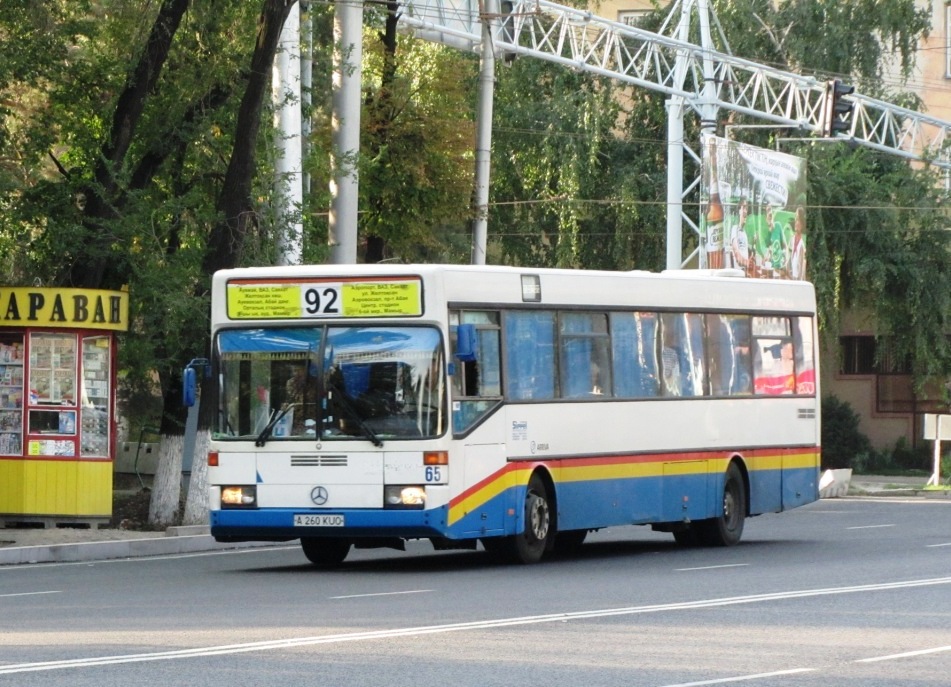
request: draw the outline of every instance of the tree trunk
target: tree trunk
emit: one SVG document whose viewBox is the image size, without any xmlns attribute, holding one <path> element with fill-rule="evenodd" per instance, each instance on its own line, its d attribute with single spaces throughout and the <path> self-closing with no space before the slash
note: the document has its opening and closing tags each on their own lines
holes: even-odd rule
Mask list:
<svg viewBox="0 0 951 687">
<path fill-rule="evenodd" d="M 243 248 L 244 242 L 255 221 L 251 194 L 255 165 L 256 142 L 261 123 L 263 102 L 269 97 L 270 76 L 284 22 L 296 0 L 266 0 L 259 21 L 258 35 L 246 89 L 239 107 L 233 148 L 218 204 L 220 219 L 213 228 L 207 244 L 203 265 L 203 273 L 209 277 L 217 270 L 235 266 Z"/>
<path fill-rule="evenodd" d="M 256 164 L 255 153 L 264 102 L 269 97 L 270 76 L 283 25 L 296 0 L 265 0 L 259 20 L 257 39 L 246 88 L 239 107 L 232 153 L 217 205 L 220 218 L 210 233 L 202 265 L 204 275 L 209 279 L 217 270 L 236 267 L 247 236 L 256 223 L 251 193 Z M 207 454 L 209 430 L 217 395 L 214 389 L 206 388 L 200 398 L 204 399 L 199 412 L 199 424 L 184 517 L 185 524 L 199 524 L 208 522 Z M 207 290 L 207 280 L 197 287 L 196 296 L 202 298 Z M 206 338 L 202 351 L 207 350 L 209 343 Z M 170 390 L 166 394 L 178 392 Z"/>
<path fill-rule="evenodd" d="M 206 429 L 200 429 L 197 434 L 195 442 L 192 466 L 183 519 L 183 525 L 203 525 L 208 524 L 209 505 L 207 456 L 210 439 L 210 432 Z"/>
<path fill-rule="evenodd" d="M 165 527 L 175 524 L 179 515 L 180 505 L 184 435 L 170 435 L 162 433 L 157 466 L 153 483 L 149 511 L 149 524 L 160 527 Z"/>
</svg>

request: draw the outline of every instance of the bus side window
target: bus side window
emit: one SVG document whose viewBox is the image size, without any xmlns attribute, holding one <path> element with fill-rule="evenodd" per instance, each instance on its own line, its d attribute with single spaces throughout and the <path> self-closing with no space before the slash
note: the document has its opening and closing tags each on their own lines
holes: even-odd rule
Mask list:
<svg viewBox="0 0 951 687">
<path fill-rule="evenodd" d="M 657 314 L 652 312 L 614 312 L 610 316 L 615 395 L 620 398 L 636 398 L 655 397 L 659 395 L 661 374 L 659 369 L 657 337 L 659 333 Z"/>
<path fill-rule="evenodd" d="M 784 317 L 752 317 L 754 376 L 754 390 L 757 395 L 783 395 L 795 393 L 795 369 L 794 348 L 789 319 Z"/>
<path fill-rule="evenodd" d="M 612 396 L 611 371 L 607 319 L 605 313 L 563 313 L 559 315 L 560 333 L 560 361 L 562 398 L 589 398 L 601 396 Z"/>
<path fill-rule="evenodd" d="M 501 397 L 501 366 L 500 333 L 497 312 L 465 311 L 461 313 L 451 313 L 451 322 L 456 323 L 451 329 L 451 344 L 453 351 L 454 372 L 452 378 L 454 397 Z"/>
<path fill-rule="evenodd" d="M 703 316 L 695 313 L 662 313 L 661 318 L 663 387 L 665 396 L 703 396 L 705 389 L 705 368 L 703 346 Z"/>
<path fill-rule="evenodd" d="M 814 348 L 813 323 L 812 319 L 808 317 L 798 317 L 793 320 L 794 326 L 793 335 L 795 351 L 796 394 L 815 395 L 816 391 L 816 382 Z"/>
<path fill-rule="evenodd" d="M 747 395 L 752 393 L 752 383 L 750 345 L 750 331 L 749 316 L 743 315 L 708 314 L 707 319 L 708 366 L 712 396 Z"/>
<path fill-rule="evenodd" d="M 455 432 L 463 432 L 501 401 L 501 354 L 499 314 L 493 311 L 452 311 L 450 315 L 450 343 L 453 355 L 451 380 L 453 400 L 452 425 Z"/>
<path fill-rule="evenodd" d="M 506 390 L 508 396 L 513 400 L 550 400 L 556 396 L 555 354 L 555 317 L 553 312 L 545 311 L 511 311 L 506 313 L 504 322 L 507 383 Z"/>
</svg>

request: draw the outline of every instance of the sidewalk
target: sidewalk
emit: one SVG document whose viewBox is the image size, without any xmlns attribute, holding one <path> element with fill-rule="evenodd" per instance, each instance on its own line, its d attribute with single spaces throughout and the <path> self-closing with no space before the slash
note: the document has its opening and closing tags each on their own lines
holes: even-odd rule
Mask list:
<svg viewBox="0 0 951 687">
<path fill-rule="evenodd" d="M 0 566 L 26 563 L 90 561 L 161 555 L 171 555 L 216 550 L 226 550 L 275 545 L 267 542 L 218 543 L 211 537 L 207 526 L 169 527 L 166 531 L 146 531 L 131 529 L 100 529 L 73 527 L 37 528 L 0 528 Z M 860 496 L 889 496 L 951 498 L 951 491 L 924 491 L 927 478 L 894 476 L 856 475 L 851 478 L 846 498 Z"/>
<path fill-rule="evenodd" d="M 147 520 L 149 492 L 144 488 L 151 486 L 152 475 L 135 476 L 117 472 L 114 476 L 114 506 L 112 524 L 98 527 L 80 525 L 4 527 L 0 523 L 0 566 L 29 563 L 93 561 L 162 555 L 173 555 L 218 550 L 231 550 L 275 545 L 269 542 L 219 543 L 214 540 L 207 525 L 169 527 L 164 530 L 149 530 L 142 526 Z"/>
<path fill-rule="evenodd" d="M 85 529 L 76 527 L 36 528 L 0 528 L 0 566 L 30 563 L 94 561 L 160 555 L 172 555 L 214 550 L 224 550 L 269 545 L 269 543 L 218 543 L 211 537 L 207 526 L 169 527 L 166 531 L 142 531 L 115 529 Z"/>
<path fill-rule="evenodd" d="M 872 475 L 853 475 L 847 496 L 916 496 L 932 498 L 951 498 L 951 491 L 924 489 L 929 477 L 886 476 Z"/>
</svg>

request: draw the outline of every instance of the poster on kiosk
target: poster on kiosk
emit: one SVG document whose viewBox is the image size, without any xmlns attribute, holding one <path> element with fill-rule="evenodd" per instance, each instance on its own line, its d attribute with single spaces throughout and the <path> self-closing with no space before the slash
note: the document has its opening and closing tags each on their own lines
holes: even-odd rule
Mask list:
<svg viewBox="0 0 951 687">
<path fill-rule="evenodd" d="M 116 333 L 128 329 L 128 292 L 93 289 L 20 287 L 0 287 L 0 524 L 7 527 L 23 524 L 46 526 L 85 524 L 93 526 L 107 522 L 112 514 L 112 483 L 116 438 L 115 380 L 116 376 Z"/>
</svg>

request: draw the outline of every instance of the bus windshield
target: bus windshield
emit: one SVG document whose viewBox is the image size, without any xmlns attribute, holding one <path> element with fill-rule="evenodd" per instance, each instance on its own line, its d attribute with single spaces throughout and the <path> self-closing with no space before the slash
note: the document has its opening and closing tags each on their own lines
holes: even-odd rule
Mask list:
<svg viewBox="0 0 951 687">
<path fill-rule="evenodd" d="M 364 327 L 322 326 L 306 327 L 232 329 L 221 331 L 216 339 L 221 394 L 216 435 L 220 439 L 255 439 L 260 446 L 270 440 L 301 439 L 339 440 L 360 438 L 380 446 L 384 439 L 431 438 L 445 433 L 445 370 L 440 333 L 433 327 L 368 326 Z"/>
</svg>

